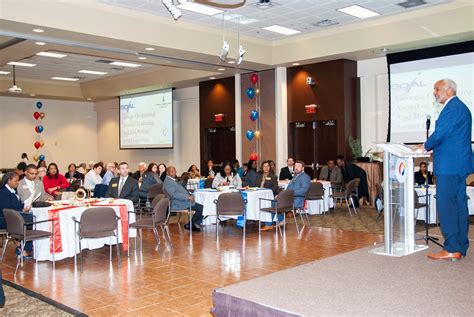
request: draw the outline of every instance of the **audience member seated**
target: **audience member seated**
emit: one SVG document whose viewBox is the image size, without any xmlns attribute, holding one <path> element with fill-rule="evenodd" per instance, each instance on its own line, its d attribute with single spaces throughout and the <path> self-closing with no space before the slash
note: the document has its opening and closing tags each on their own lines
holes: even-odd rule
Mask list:
<svg viewBox="0 0 474 317">
<path fill-rule="evenodd" d="M 48 200 L 54 200 L 53 196 L 50 195 L 45 192 L 43 182 L 37 178 L 38 174 L 38 168 L 33 164 L 29 164 L 26 169 L 25 176 L 19 183 L 17 190 L 18 194 L 22 202 L 27 202 L 27 205 L 31 205 L 36 202 L 44 202 Z"/>
<path fill-rule="evenodd" d="M 106 172 L 102 178 L 101 184 L 106 185 L 108 186 L 112 178 L 116 177 L 118 175 L 117 172 L 116 168 L 115 163 L 108 162 L 106 166 Z"/>
<path fill-rule="evenodd" d="M 19 178 L 20 180 L 24 178 L 27 165 L 26 163 L 22 161 L 23 162 L 18 163 L 18 164 L 15 171 L 19 176 Z"/>
<path fill-rule="evenodd" d="M 93 169 L 95 164 L 97 164 L 93 161 L 89 161 L 89 162 L 86 169 L 86 174 L 91 170 Z"/>
<path fill-rule="evenodd" d="M 165 164 L 164 163 L 160 163 L 158 166 L 158 173 L 162 182 L 164 182 L 165 178 L 166 178 L 166 174 L 167 168 Z"/>
<path fill-rule="evenodd" d="M 360 179 L 358 190 L 358 199 L 354 200 L 355 202 L 355 208 L 359 207 L 359 198 L 365 198 L 368 202 L 369 200 L 368 184 L 367 179 L 366 172 L 361 168 L 355 164 L 350 162 L 345 162 L 344 156 L 340 155 L 337 159 L 337 164 L 341 169 L 344 181 L 346 183 L 356 178 Z"/>
<path fill-rule="evenodd" d="M 139 192 L 139 195 L 141 199 L 146 200 L 148 196 L 148 192 L 151 186 L 162 182 L 158 173 L 158 165 L 155 163 L 150 163 L 142 177 L 142 181 Z"/>
<path fill-rule="evenodd" d="M 434 184 L 433 179 L 433 175 L 431 172 L 427 171 L 427 166 L 426 162 L 421 162 L 419 166 L 420 167 L 419 171 L 415 172 L 415 176 L 414 174 L 415 179 L 415 183 L 419 185 L 425 185 L 428 178 L 428 184 L 430 185 Z"/>
<path fill-rule="evenodd" d="M 187 190 L 176 181 L 176 169 L 172 166 L 167 167 L 167 176 L 164 182 L 164 191 L 168 194 L 170 198 L 171 208 L 176 210 L 178 209 L 185 210 L 189 209 L 190 202 L 191 204 L 191 208 L 194 212 L 192 220 L 192 228 L 189 227 L 189 223 L 185 224 L 184 228 L 188 230 L 199 231 L 201 229 L 197 226 L 201 223 L 202 219 L 203 206 L 197 203 L 195 203 L 194 196 L 190 194 Z"/>
<path fill-rule="evenodd" d="M 33 222 L 33 214 L 29 212 L 32 206 L 26 206 L 21 200 L 19 196 L 16 191 L 19 184 L 19 176 L 14 172 L 7 172 L 3 177 L 0 186 L 0 229 L 6 229 L 6 224 L 3 212 L 4 209 L 10 209 L 18 211 L 24 219 L 25 223 L 29 223 Z M 25 245 L 23 256 L 30 257 L 31 251 L 33 250 L 33 246 L 32 242 L 27 242 Z M 21 250 L 18 245 L 16 249 L 16 254 L 20 255 Z"/>
<path fill-rule="evenodd" d="M 192 179 L 201 178 L 200 172 L 198 168 L 195 164 L 192 164 L 188 169 L 189 177 Z"/>
<path fill-rule="evenodd" d="M 239 161 L 236 159 L 235 159 L 231 162 L 233 166 L 233 169 L 238 173 L 241 178 L 243 177 L 244 173 L 243 167 L 241 167 Z"/>
<path fill-rule="evenodd" d="M 49 163 L 46 176 L 43 177 L 43 181 L 44 189 L 48 194 L 52 195 L 55 199 L 59 199 L 63 190 L 64 192 L 69 186 L 67 179 L 61 174 L 60 174 L 56 163 Z"/>
<path fill-rule="evenodd" d="M 68 172 L 66 172 L 64 176 L 65 176 L 69 183 L 71 183 L 76 180 L 82 180 L 84 179 L 84 175 L 80 173 L 76 170 L 76 166 L 74 163 L 70 163 L 68 166 Z"/>
<path fill-rule="evenodd" d="M 104 163 L 101 161 L 100 161 L 96 164 L 98 164 L 102 167 L 100 175 L 103 180 L 103 178 L 106 172 L 106 169 Z"/>
<path fill-rule="evenodd" d="M 334 160 L 330 159 L 332 160 L 328 160 L 327 164 L 328 165 L 323 167 L 320 173 L 319 178 L 320 180 L 329 181 L 330 181 L 333 187 L 338 187 L 340 188 L 342 186 L 343 180 L 341 169 L 337 166 L 335 164 Z"/>
<path fill-rule="evenodd" d="M 247 170 L 244 174 L 243 181 L 243 186 L 246 187 L 256 187 L 258 186 L 256 181 L 257 177 L 256 166 L 256 161 L 254 160 L 250 160 L 247 164 Z"/>
<path fill-rule="evenodd" d="M 290 158 L 287 159 L 287 166 L 282 168 L 280 171 L 279 178 L 279 180 L 292 180 L 292 177 L 293 179 L 295 173 L 294 170 L 294 159 L 290 157 Z"/>
<path fill-rule="evenodd" d="M 98 163 L 97 163 L 95 164 L 94 164 L 92 169 L 85 175 L 84 182 L 84 188 L 90 190 L 94 190 L 94 189 L 97 184 L 101 184 L 102 180 L 102 178 L 100 174 L 102 170 L 102 166 Z"/>
<path fill-rule="evenodd" d="M 177 178 L 177 182 L 186 189 L 189 190 L 188 187 L 188 181 L 190 178 L 190 174 L 187 172 L 183 172 L 180 177 Z"/>
<path fill-rule="evenodd" d="M 213 181 L 212 188 L 216 188 L 222 186 L 232 186 L 236 188 L 241 188 L 242 186 L 242 181 L 240 177 L 233 168 L 233 167 L 230 162 L 226 161 L 223 165 L 220 172 L 216 174 L 216 176 Z"/>
<path fill-rule="evenodd" d="M 272 174 L 277 175 L 276 172 L 276 163 L 272 160 L 268 160 L 268 161 L 270 165 L 270 170 Z"/>
<path fill-rule="evenodd" d="M 46 161 L 42 160 L 39 160 L 38 164 L 37 165 L 38 168 L 42 167 L 47 168 L 47 166 Z"/>
<path fill-rule="evenodd" d="M 132 177 L 140 182 L 142 181 L 143 174 L 144 174 L 147 168 L 147 167 L 146 163 L 142 162 L 141 161 L 138 165 L 138 170 L 133 173 L 132 176 Z"/>
<path fill-rule="evenodd" d="M 208 160 L 207 162 L 207 166 L 206 167 L 203 171 L 202 176 L 207 178 L 208 177 L 215 177 L 216 173 L 217 173 L 217 169 L 214 165 L 213 161 L 212 160 Z"/>
<path fill-rule="evenodd" d="M 277 195 L 279 191 L 278 180 L 275 174 L 272 172 L 271 167 L 270 161 L 266 161 L 261 164 L 261 169 L 257 176 L 256 181 L 257 188 L 258 187 L 270 189 L 272 190 L 274 195 L 276 196 Z"/>
<path fill-rule="evenodd" d="M 294 176 L 286 188 L 294 191 L 294 207 L 298 209 L 304 208 L 305 197 L 310 187 L 311 179 L 309 175 L 304 172 L 305 163 L 301 160 L 297 160 L 294 165 Z"/>
<path fill-rule="evenodd" d="M 77 171 L 83 175 L 83 179 L 85 175 L 87 173 L 86 168 L 86 166 L 87 168 L 86 163 L 80 163 L 78 166 Z"/>
<path fill-rule="evenodd" d="M 129 168 L 128 163 L 122 161 L 119 165 L 119 176 L 114 178 L 110 181 L 108 189 L 105 197 L 112 198 L 118 198 L 131 200 L 136 205 L 139 201 L 139 190 L 138 181 L 132 177 L 129 176 Z"/>
</svg>

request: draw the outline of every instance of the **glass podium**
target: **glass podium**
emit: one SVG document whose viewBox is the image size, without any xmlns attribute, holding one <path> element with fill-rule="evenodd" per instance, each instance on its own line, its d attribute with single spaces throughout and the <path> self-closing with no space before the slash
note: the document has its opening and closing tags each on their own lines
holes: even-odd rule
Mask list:
<svg viewBox="0 0 474 317">
<path fill-rule="evenodd" d="M 369 252 L 383 255 L 399 257 L 411 254 L 429 247 L 426 245 L 415 245 L 414 193 L 414 158 L 421 157 L 429 157 L 429 154 L 418 152 L 403 144 L 389 143 L 376 144 L 378 148 L 384 150 L 383 175 L 384 201 L 384 244 L 373 248 Z"/>
</svg>

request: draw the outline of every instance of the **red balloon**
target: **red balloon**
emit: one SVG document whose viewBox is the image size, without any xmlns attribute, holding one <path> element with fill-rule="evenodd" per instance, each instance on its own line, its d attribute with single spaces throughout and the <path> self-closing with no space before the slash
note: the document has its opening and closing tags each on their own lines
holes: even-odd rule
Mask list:
<svg viewBox="0 0 474 317">
<path fill-rule="evenodd" d="M 251 82 L 255 85 L 258 81 L 258 75 L 255 73 L 253 73 L 250 77 Z"/>
<path fill-rule="evenodd" d="M 38 112 L 34 112 L 34 117 L 37 121 L 40 116 L 40 113 Z"/>
<path fill-rule="evenodd" d="M 34 146 L 37 150 L 38 149 L 41 147 L 41 143 L 38 141 L 37 140 L 34 144 Z"/>
<path fill-rule="evenodd" d="M 35 132 L 39 133 L 38 132 L 38 127 L 36 125 L 35 130 Z"/>
<path fill-rule="evenodd" d="M 256 153 L 252 153 L 249 158 L 250 160 L 254 160 L 257 161 L 258 159 L 258 157 Z"/>
</svg>

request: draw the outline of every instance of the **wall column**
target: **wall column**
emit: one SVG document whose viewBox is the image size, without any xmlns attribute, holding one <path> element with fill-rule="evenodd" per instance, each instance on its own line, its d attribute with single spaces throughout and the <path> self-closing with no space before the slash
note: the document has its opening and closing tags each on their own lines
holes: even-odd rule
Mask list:
<svg viewBox="0 0 474 317">
<path fill-rule="evenodd" d="M 244 162 L 242 162 L 242 131 L 241 108 L 241 75 L 236 73 L 235 78 L 235 129 L 236 159 L 240 161 L 241 166 Z"/>
<path fill-rule="evenodd" d="M 276 122 L 275 126 L 276 144 L 276 159 L 275 159 L 277 171 L 286 165 L 286 162 L 288 154 L 288 124 L 287 107 L 288 109 L 287 100 L 287 71 L 286 67 L 276 67 L 275 92 L 275 116 Z"/>
</svg>

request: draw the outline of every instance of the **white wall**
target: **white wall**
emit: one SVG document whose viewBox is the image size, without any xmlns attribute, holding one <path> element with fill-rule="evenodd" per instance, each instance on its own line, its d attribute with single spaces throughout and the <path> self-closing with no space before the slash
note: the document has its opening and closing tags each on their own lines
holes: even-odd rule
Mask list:
<svg viewBox="0 0 474 317">
<path fill-rule="evenodd" d="M 375 143 L 386 142 L 388 125 L 389 99 L 388 73 L 386 57 L 381 57 L 357 62 L 358 77 L 360 77 L 361 115 L 361 138 L 363 153 L 374 147 Z"/>
<path fill-rule="evenodd" d="M 112 161 L 127 161 L 130 165 L 132 170 L 136 170 L 138 163 L 142 161 L 148 163 L 152 162 L 170 164 L 175 166 L 179 174 L 185 171 L 192 164 L 197 164 L 199 167 L 200 157 L 199 114 L 199 89 L 197 86 L 183 89 L 178 89 L 173 92 L 174 142 L 174 149 L 122 150 L 119 149 L 119 103 L 118 98 L 95 103 L 95 108 L 97 112 L 97 117 L 98 155 L 99 159 L 105 162 Z"/>
<path fill-rule="evenodd" d="M 68 164 L 72 162 L 79 163 L 97 159 L 97 119 L 93 103 L 87 102 L 66 101 L 15 97 L 0 97 L 0 168 L 14 168 L 20 160 L 21 153 L 27 152 L 32 163 L 34 154 L 44 154 L 47 163 L 56 162 L 59 166 L 60 172 L 65 173 Z M 43 112 L 47 115 L 43 120 L 35 120 L 32 114 L 36 111 Z M 34 149 L 34 142 L 42 138 L 46 145 L 38 150 Z M 33 130 L 37 124 L 44 125 L 44 132 L 39 135 Z M 38 111 L 35 105 L 38 100 L 42 101 L 44 107 Z"/>
</svg>

